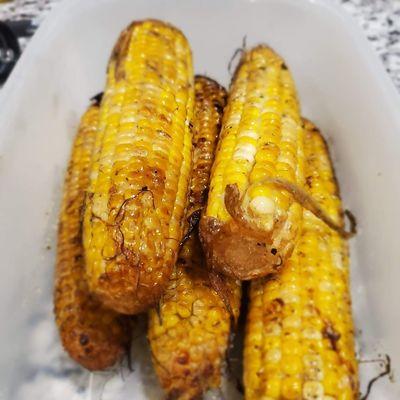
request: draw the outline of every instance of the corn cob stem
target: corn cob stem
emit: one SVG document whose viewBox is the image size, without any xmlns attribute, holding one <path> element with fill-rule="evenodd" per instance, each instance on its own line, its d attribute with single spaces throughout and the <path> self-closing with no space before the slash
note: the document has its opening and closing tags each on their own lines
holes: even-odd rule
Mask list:
<svg viewBox="0 0 400 400">
<path fill-rule="evenodd" d="M 165 390 L 169 399 L 188 400 L 198 398 L 208 389 L 219 387 L 221 380 L 222 366 L 228 344 L 231 325 L 231 315 L 223 301 L 227 300 L 231 309 L 233 318 L 238 318 L 240 295 L 240 285 L 232 279 L 223 280 L 223 298 L 214 290 L 205 267 L 200 243 L 195 228 L 189 238 L 182 246 L 174 272 L 160 304 L 159 310 L 151 310 L 149 318 L 149 330 L 148 334 L 153 356 L 154 365 L 161 384 Z M 212 80 L 202 77 L 196 77 L 195 84 L 194 149 L 188 212 L 189 217 L 200 210 L 205 205 L 210 171 L 219 131 L 226 94 L 225 90 Z"/>
<path fill-rule="evenodd" d="M 209 198 L 206 211 L 200 223 L 200 234 L 209 264 L 212 268 L 241 279 L 253 279 L 279 270 L 283 261 L 290 256 L 301 224 L 302 206 L 294 200 L 290 193 L 272 182 L 268 182 L 265 178 L 282 179 L 299 187 L 303 187 L 303 132 L 295 88 L 289 71 L 281 58 L 267 46 L 258 46 L 244 54 L 235 74 L 227 106 L 224 115 L 220 141 L 212 173 Z"/>
<path fill-rule="evenodd" d="M 352 319 L 349 286 L 348 252 L 347 243 L 342 237 L 309 211 L 305 209 L 302 231 L 294 252 L 279 274 L 271 278 L 262 278 L 251 283 L 249 312 L 246 328 L 244 359 L 244 379 L 247 399 L 289 400 L 300 399 L 349 400 L 358 398 L 358 377 L 354 346 L 354 329 Z M 337 225 L 342 225 L 342 210 L 337 186 L 326 145 L 318 131 L 310 122 L 305 121 L 306 186 L 309 193 Z"/>
<path fill-rule="evenodd" d="M 127 318 L 119 316 L 115 312 L 106 309 L 90 294 L 86 280 L 81 233 L 82 227 L 82 211 L 85 195 L 89 182 L 90 160 L 97 132 L 99 110 L 97 105 L 92 105 L 83 116 L 73 147 L 64 187 L 59 226 L 54 297 L 54 309 L 56 321 L 64 348 L 74 360 L 90 370 L 101 370 L 113 365 L 118 360 L 128 347 L 130 338 Z"/>
<path fill-rule="evenodd" d="M 344 228 L 344 221 L 341 221 L 340 225 L 333 220 L 321 207 L 315 199 L 302 188 L 284 179 L 267 177 L 257 183 L 257 185 L 270 184 L 274 185 L 289 193 L 293 198 L 297 202 L 304 208 L 313 213 L 317 218 L 321 219 L 324 223 L 337 232 L 344 238 L 352 238 L 356 233 L 356 225 L 354 220 L 350 221 L 351 225 L 349 232 Z M 232 201 L 226 201 L 226 207 L 230 215 L 239 223 L 244 227 L 251 231 L 253 230 L 253 227 L 248 223 L 244 217 L 244 213 L 240 206 L 241 201 L 239 197 L 239 192 L 236 185 L 228 185 L 225 192 L 229 195 L 226 197 L 234 200 Z M 253 235 L 261 237 L 262 239 L 262 234 L 255 229 Z"/>
<path fill-rule="evenodd" d="M 183 229 L 183 217 L 187 202 L 188 181 L 191 162 L 191 140 L 190 123 L 193 111 L 193 83 L 191 53 L 188 42 L 181 32 L 169 25 L 156 20 L 148 20 L 134 23 L 122 33 L 115 47 L 109 64 L 107 83 L 100 110 L 99 133 L 95 146 L 89 194 L 87 198 L 84 223 L 84 241 L 90 289 L 102 300 L 105 305 L 122 313 L 131 314 L 142 312 L 158 301 L 172 271 L 176 258 Z"/>
</svg>

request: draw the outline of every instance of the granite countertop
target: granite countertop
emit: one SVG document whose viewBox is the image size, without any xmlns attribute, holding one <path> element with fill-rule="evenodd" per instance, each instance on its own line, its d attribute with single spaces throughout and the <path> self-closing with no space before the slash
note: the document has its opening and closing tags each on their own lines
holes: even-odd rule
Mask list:
<svg viewBox="0 0 400 400">
<path fill-rule="evenodd" d="M 400 1 L 396 0 L 328 0 L 340 5 L 349 13 L 362 28 L 370 42 L 379 55 L 396 86 L 400 91 Z M 34 19 L 35 24 L 39 25 L 41 21 L 48 12 L 59 0 L 15 0 L 10 3 L 0 4 L 0 20 L 11 19 L 13 20 L 27 18 Z M 23 48 L 28 40 L 23 40 L 21 44 Z"/>
</svg>

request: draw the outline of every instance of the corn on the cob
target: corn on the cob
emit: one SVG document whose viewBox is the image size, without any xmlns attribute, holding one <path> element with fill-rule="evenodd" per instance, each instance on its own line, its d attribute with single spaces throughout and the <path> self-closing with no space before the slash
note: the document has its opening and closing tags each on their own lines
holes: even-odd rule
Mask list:
<svg viewBox="0 0 400 400">
<path fill-rule="evenodd" d="M 198 398 L 208 389 L 218 387 L 221 380 L 222 365 L 228 345 L 231 321 L 231 316 L 222 299 L 213 288 L 204 265 L 202 252 L 196 229 L 182 246 L 176 266 L 159 308 L 150 312 L 149 335 L 154 365 L 162 386 L 170 399 L 188 400 Z M 189 217 L 202 208 L 205 204 L 210 172 L 222 117 L 222 110 L 225 104 L 226 91 L 215 82 L 203 77 L 195 77 L 195 99 L 193 169 L 191 179 L 190 201 L 188 211 Z M 232 279 L 226 279 L 226 295 L 234 318 L 238 317 L 240 296 L 240 285 Z"/>
<path fill-rule="evenodd" d="M 113 52 L 108 69 L 107 84 L 100 110 L 99 133 L 95 145 L 92 173 L 84 220 L 84 242 L 90 289 L 101 299 L 106 306 L 122 313 L 131 314 L 141 312 L 157 302 L 172 271 L 182 234 L 184 212 L 187 205 L 188 184 L 191 161 L 191 124 L 194 96 L 191 51 L 187 40 L 179 30 L 159 21 L 148 20 L 134 23 L 122 33 Z"/>
<path fill-rule="evenodd" d="M 302 213 L 302 205 L 293 199 L 286 186 L 303 187 L 304 174 L 303 133 L 295 87 L 290 73 L 281 57 L 268 47 L 261 45 L 245 53 L 235 74 L 224 115 L 220 141 L 212 174 L 207 208 L 200 225 L 200 234 L 210 266 L 227 274 L 246 280 L 276 272 L 291 253 L 301 223 Z"/>
<path fill-rule="evenodd" d="M 358 375 L 354 347 L 354 334 L 349 287 L 348 250 L 346 240 L 305 209 L 301 235 L 292 255 L 280 273 L 271 279 L 264 278 L 251 282 L 250 303 L 246 332 L 244 358 L 244 380 L 247 400 L 257 399 L 300 399 L 349 400 L 358 398 Z M 309 192 L 335 221 L 342 222 L 341 203 L 327 148 L 322 137 L 311 123 L 306 122 L 305 141 L 305 167 L 307 187 Z"/>
<path fill-rule="evenodd" d="M 64 347 L 73 359 L 90 370 L 100 370 L 113 365 L 129 346 L 129 329 L 126 318 L 118 315 L 113 311 L 105 309 L 89 292 L 86 280 L 81 233 L 82 216 L 85 194 L 89 184 L 89 172 L 91 156 L 96 136 L 99 112 L 98 105 L 92 105 L 83 116 L 74 144 L 66 178 L 60 216 L 58 239 L 56 274 L 54 297 L 54 311 L 62 342 Z"/>
</svg>

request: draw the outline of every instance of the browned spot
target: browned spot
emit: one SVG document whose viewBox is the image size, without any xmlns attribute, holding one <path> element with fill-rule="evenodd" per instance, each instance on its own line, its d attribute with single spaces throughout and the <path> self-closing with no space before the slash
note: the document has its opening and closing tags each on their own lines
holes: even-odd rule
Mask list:
<svg viewBox="0 0 400 400">
<path fill-rule="evenodd" d="M 279 298 L 277 298 L 272 301 L 276 303 L 279 305 L 280 309 L 285 305 L 283 304 L 285 304 L 283 299 Z"/>
<path fill-rule="evenodd" d="M 166 115 L 161 113 L 160 115 L 159 113 L 159 117 L 161 121 L 168 123 L 170 123 L 169 117 L 168 119 Z"/>
<path fill-rule="evenodd" d="M 180 246 L 181 246 L 189 239 L 191 235 L 198 226 L 200 219 L 202 209 L 199 209 L 191 213 L 187 219 L 188 225 L 187 231 L 181 241 Z"/>
<path fill-rule="evenodd" d="M 329 340 L 332 348 L 334 351 L 338 351 L 337 344 L 341 337 L 341 334 L 335 330 L 333 326 L 329 323 L 327 324 L 326 324 L 322 331 L 323 336 Z"/>
<path fill-rule="evenodd" d="M 179 399 L 182 393 L 182 390 L 177 388 L 173 388 L 168 394 L 167 393 L 166 400 L 174 400 Z"/>
<path fill-rule="evenodd" d="M 233 295 L 231 289 L 228 284 L 226 280 L 219 274 L 215 271 L 211 270 L 208 275 L 209 276 L 210 284 L 214 291 L 216 292 L 223 302 L 233 321 L 236 323 L 234 309 L 232 302 Z"/>
<path fill-rule="evenodd" d="M 283 258 L 279 253 L 273 254 L 270 249 L 276 248 L 271 242 L 271 238 L 249 230 L 232 220 L 226 223 L 222 223 L 215 218 L 206 216 L 201 218 L 200 225 L 200 237 L 204 249 L 209 267 L 232 277 L 243 280 L 248 280 L 261 277 L 276 272 L 281 268 Z M 265 246 L 259 246 L 260 243 L 265 243 Z M 262 242 L 260 242 L 260 235 L 262 240 Z"/>
<path fill-rule="evenodd" d="M 127 53 L 128 53 L 130 41 L 132 34 L 131 30 L 135 24 L 133 24 L 123 31 L 122 32 L 113 50 L 112 55 L 110 61 L 115 63 L 115 79 L 120 80 L 125 79 L 125 73 L 124 64 Z"/>
<path fill-rule="evenodd" d="M 188 364 L 190 358 L 188 352 L 181 352 L 176 358 L 177 363 L 181 365 L 185 365 Z"/>
<path fill-rule="evenodd" d="M 203 372 L 205 377 L 210 377 L 212 376 L 214 372 L 214 368 L 212 364 L 211 363 L 207 363 L 205 367 L 204 368 Z"/>
<path fill-rule="evenodd" d="M 137 295 L 136 291 L 140 272 L 137 267 L 124 264 L 121 261 L 118 265 L 118 270 L 110 271 L 101 275 L 98 281 L 99 286 L 97 293 L 102 300 L 104 305 L 124 314 L 133 314 L 132 305 L 132 301 Z"/>
<path fill-rule="evenodd" d="M 186 260 L 184 258 L 180 257 L 177 259 L 177 263 L 183 265 L 187 264 L 186 263 Z"/>
<path fill-rule="evenodd" d="M 269 303 L 267 307 L 263 312 L 264 316 L 270 320 L 270 321 L 277 320 L 277 314 L 280 314 L 283 310 L 284 305 L 284 301 L 280 298 L 276 298 Z"/>
</svg>

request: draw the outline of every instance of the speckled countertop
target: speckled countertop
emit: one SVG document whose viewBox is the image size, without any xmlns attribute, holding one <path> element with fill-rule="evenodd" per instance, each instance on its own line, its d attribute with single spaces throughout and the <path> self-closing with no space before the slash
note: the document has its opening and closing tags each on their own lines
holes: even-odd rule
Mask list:
<svg viewBox="0 0 400 400">
<path fill-rule="evenodd" d="M 327 0 L 341 5 L 346 11 L 352 15 L 362 28 L 373 46 L 379 55 L 398 89 L 400 90 L 400 0 Z M 49 10 L 61 0 L 15 0 L 10 3 L 0 4 L 0 20 L 8 19 L 33 18 L 38 25 Z M 26 40 L 22 45 L 26 45 Z"/>
</svg>

